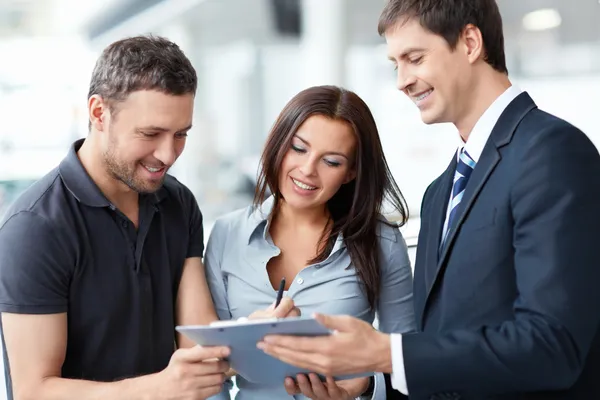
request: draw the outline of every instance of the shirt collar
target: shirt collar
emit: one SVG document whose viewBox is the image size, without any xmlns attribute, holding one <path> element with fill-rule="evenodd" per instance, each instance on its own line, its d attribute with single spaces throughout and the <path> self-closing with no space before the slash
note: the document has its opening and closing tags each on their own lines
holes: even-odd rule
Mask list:
<svg viewBox="0 0 600 400">
<path fill-rule="evenodd" d="M 72 195 L 80 202 L 88 206 L 95 207 L 110 207 L 111 203 L 104 195 L 96 184 L 89 175 L 83 166 L 77 154 L 85 139 L 79 139 L 72 144 L 66 156 L 59 165 L 59 172 L 63 182 Z M 148 196 L 152 203 L 156 204 L 166 197 L 166 190 L 163 185 L 158 191 Z"/>
<path fill-rule="evenodd" d="M 514 85 L 504 91 L 490 106 L 479 119 L 473 128 L 466 143 L 460 141 L 458 156 L 463 146 L 473 161 L 478 162 L 484 147 L 491 134 L 493 129 L 501 115 L 511 102 L 521 93 L 521 89 Z"/>
<path fill-rule="evenodd" d="M 253 209 L 248 219 L 248 234 L 247 243 L 249 244 L 260 235 L 261 239 L 272 245 L 273 244 L 269 234 L 269 223 L 268 219 L 273 208 L 274 204 L 274 196 L 269 196 L 260 206 Z M 376 229 L 377 236 L 386 238 L 390 240 L 396 240 L 392 230 L 384 229 L 384 223 L 379 223 Z M 339 233 L 337 237 L 334 246 L 330 255 L 335 253 L 339 250 L 345 248 L 346 246 L 342 233 Z"/>
<path fill-rule="evenodd" d="M 263 239 L 267 240 L 268 234 L 268 219 L 273 208 L 274 204 L 274 196 L 270 196 L 258 207 L 253 208 L 248 220 L 249 226 L 248 241 L 248 245 L 258 231 L 258 227 L 262 227 L 262 235 Z"/>
</svg>

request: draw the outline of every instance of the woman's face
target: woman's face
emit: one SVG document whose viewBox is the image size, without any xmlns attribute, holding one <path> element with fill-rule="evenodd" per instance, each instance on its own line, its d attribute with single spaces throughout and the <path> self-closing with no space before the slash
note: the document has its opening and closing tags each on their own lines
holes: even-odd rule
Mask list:
<svg viewBox="0 0 600 400">
<path fill-rule="evenodd" d="M 355 161 L 357 141 L 350 124 L 319 115 L 315 115 L 308 118 L 300 127 L 292 139 L 290 147 L 283 159 L 280 171 L 279 184 L 281 194 L 287 204 L 293 208 L 302 209 L 321 208 L 331 199 L 341 186 L 355 178 Z"/>
</svg>

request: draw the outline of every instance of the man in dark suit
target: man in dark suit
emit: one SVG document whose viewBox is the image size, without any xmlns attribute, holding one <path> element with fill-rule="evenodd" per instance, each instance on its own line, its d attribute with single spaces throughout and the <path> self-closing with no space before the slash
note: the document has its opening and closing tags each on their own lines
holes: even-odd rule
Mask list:
<svg viewBox="0 0 600 400">
<path fill-rule="evenodd" d="M 510 83 L 505 63 L 501 16 L 494 0 L 390 0 L 380 17 L 379 31 L 386 39 L 390 61 L 398 68 L 398 87 L 416 103 L 426 124 L 449 122 L 455 125 L 462 140 L 446 171 L 427 188 L 423 199 L 414 284 L 415 311 L 419 333 L 385 336 L 353 318 L 318 316 L 322 323 L 338 332 L 329 338 L 269 338 L 258 346 L 282 360 L 326 374 L 342 374 L 369 371 L 391 372 L 391 384 L 412 399 L 600 399 L 600 248 L 600 158 L 595 147 L 582 132 L 570 124 L 537 108 L 530 96 Z"/>
</svg>

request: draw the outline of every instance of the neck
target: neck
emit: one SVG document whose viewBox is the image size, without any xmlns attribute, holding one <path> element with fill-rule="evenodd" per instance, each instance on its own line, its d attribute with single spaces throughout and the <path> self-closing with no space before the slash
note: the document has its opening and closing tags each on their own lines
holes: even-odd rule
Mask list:
<svg viewBox="0 0 600 400">
<path fill-rule="evenodd" d="M 329 212 L 326 206 L 317 208 L 300 210 L 292 208 L 282 199 L 274 222 L 281 227 L 290 228 L 296 230 L 316 229 L 323 230 L 325 225 L 328 223 L 330 216 Z"/>
<path fill-rule="evenodd" d="M 97 135 L 92 132 L 90 132 L 77 153 L 78 156 L 84 168 L 94 182 L 107 199 L 114 205 L 121 210 L 128 210 L 133 207 L 137 207 L 138 201 L 138 193 L 132 190 L 122 182 L 116 179 L 107 171 L 101 154 L 99 150 L 99 143 L 97 143 Z"/>
<path fill-rule="evenodd" d="M 464 143 L 467 141 L 476 123 L 497 98 L 505 92 L 511 85 L 507 75 L 496 71 L 485 65 L 482 69 L 473 86 L 469 88 L 469 93 L 468 97 L 472 100 L 466 106 L 463 111 L 463 115 L 454 123 Z"/>
</svg>

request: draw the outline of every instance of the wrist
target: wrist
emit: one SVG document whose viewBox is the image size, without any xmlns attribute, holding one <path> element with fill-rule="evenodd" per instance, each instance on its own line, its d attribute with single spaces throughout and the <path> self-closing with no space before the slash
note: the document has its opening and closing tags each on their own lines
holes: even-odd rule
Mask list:
<svg viewBox="0 0 600 400">
<path fill-rule="evenodd" d="M 360 398 L 369 387 L 371 381 L 367 378 L 359 377 L 361 378 L 354 378 L 347 380 L 343 380 L 335 382 L 345 393 L 347 398 L 352 399 Z"/>
<path fill-rule="evenodd" d="M 165 381 L 168 381 L 167 377 L 165 377 L 165 373 L 163 369 L 162 371 L 148 375 L 137 378 L 134 378 L 140 386 L 144 388 L 144 393 L 142 398 L 145 400 L 150 400 L 167 399 L 172 394 L 165 390 Z"/>
<path fill-rule="evenodd" d="M 374 358 L 375 364 L 373 371 L 391 374 L 393 370 L 392 367 L 391 340 L 391 335 L 377 332 L 377 340 L 375 340 Z"/>
</svg>

